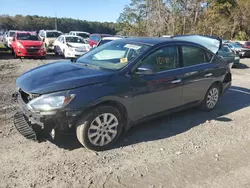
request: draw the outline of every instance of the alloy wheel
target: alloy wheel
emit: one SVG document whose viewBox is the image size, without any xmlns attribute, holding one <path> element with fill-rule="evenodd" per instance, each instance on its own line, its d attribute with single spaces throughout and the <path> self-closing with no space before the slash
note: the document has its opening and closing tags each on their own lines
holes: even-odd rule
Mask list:
<svg viewBox="0 0 250 188">
<path fill-rule="evenodd" d="M 110 113 L 103 113 L 95 118 L 92 122 L 88 130 L 88 136 L 89 140 L 93 145 L 98 146 L 103 146 L 109 144 L 116 136 L 118 132 L 117 128 L 119 124 L 118 120 L 116 116 Z"/>
<path fill-rule="evenodd" d="M 209 92 L 207 96 L 207 100 L 206 103 L 208 108 L 210 109 L 214 108 L 218 101 L 219 97 L 219 90 L 216 88 L 212 88 Z"/>
</svg>

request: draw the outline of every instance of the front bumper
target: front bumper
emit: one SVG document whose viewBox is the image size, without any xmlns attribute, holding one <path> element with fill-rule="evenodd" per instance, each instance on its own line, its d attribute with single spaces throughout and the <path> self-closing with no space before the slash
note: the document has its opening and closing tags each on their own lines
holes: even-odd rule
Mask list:
<svg viewBox="0 0 250 188">
<path fill-rule="evenodd" d="M 21 49 L 16 49 L 16 52 L 15 52 L 17 56 L 22 57 L 29 57 L 33 56 L 38 57 L 42 57 L 46 56 L 46 51 L 43 49 L 38 50 L 40 51 L 34 52 L 29 52 L 24 48 L 19 48 Z"/>
<path fill-rule="evenodd" d="M 250 49 L 249 51 L 245 51 L 241 52 L 242 51 L 238 52 L 238 54 L 241 58 L 242 57 L 250 57 Z"/>
<path fill-rule="evenodd" d="M 66 111 L 66 110 L 59 112 L 50 113 L 50 115 L 45 115 L 39 114 L 31 111 L 27 108 L 27 104 L 23 101 L 22 96 L 17 94 L 15 97 L 17 99 L 19 106 L 20 110 L 14 117 L 14 123 L 17 130 L 25 137 L 29 139 L 35 140 L 39 136 L 41 131 L 44 135 L 49 135 L 53 129 L 57 130 L 61 132 L 66 132 L 64 133 L 70 132 L 71 128 L 73 128 L 78 117 L 78 115 L 82 112 L 78 111 Z"/>
<path fill-rule="evenodd" d="M 76 58 L 81 56 L 85 54 L 87 52 L 85 51 L 81 52 L 71 51 L 66 51 L 65 53 L 65 57 L 68 58 Z"/>
</svg>

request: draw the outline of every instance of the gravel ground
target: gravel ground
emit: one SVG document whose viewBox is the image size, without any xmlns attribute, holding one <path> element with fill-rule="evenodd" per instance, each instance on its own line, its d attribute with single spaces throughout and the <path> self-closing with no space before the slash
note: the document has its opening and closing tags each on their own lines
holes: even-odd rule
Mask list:
<svg viewBox="0 0 250 188">
<path fill-rule="evenodd" d="M 53 55 L 49 56 L 50 60 L 12 59 L 10 55 L 2 53 L 0 57 L 0 163 L 0 187 L 21 187 L 25 188 L 32 187 L 58 187 L 62 188 L 71 187 L 81 188 L 98 187 L 125 187 L 156 188 L 161 187 L 172 188 L 212 188 L 229 188 L 250 187 L 250 129 L 249 124 L 250 116 L 250 70 L 248 66 L 250 60 L 243 59 L 241 67 L 233 70 L 233 85 L 228 93 L 223 96 L 216 109 L 212 112 L 207 113 L 192 109 L 181 112 L 134 127 L 124 135 L 114 149 L 97 153 L 87 150 L 81 146 L 73 136 L 67 136 L 59 143 L 55 145 L 47 141 L 39 143 L 27 140 L 18 133 L 13 126 L 12 117 L 19 107 L 11 100 L 11 95 L 15 90 L 15 79 L 25 71 L 42 64 L 55 61 Z"/>
</svg>

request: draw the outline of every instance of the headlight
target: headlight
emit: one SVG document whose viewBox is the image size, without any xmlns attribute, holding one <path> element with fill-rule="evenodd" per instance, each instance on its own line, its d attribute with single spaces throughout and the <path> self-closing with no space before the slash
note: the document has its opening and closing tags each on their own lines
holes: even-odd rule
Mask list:
<svg viewBox="0 0 250 188">
<path fill-rule="evenodd" d="M 24 48 L 22 44 L 19 42 L 17 42 L 17 47 L 20 48 Z"/>
<path fill-rule="evenodd" d="M 239 60 L 240 58 L 236 56 L 235 59 L 235 60 Z"/>
<path fill-rule="evenodd" d="M 64 107 L 70 103 L 75 96 L 74 94 L 68 94 L 68 92 L 60 92 L 58 93 L 43 95 L 30 101 L 28 104 L 28 108 L 32 111 L 39 112 L 46 112 L 60 109 Z"/>
</svg>

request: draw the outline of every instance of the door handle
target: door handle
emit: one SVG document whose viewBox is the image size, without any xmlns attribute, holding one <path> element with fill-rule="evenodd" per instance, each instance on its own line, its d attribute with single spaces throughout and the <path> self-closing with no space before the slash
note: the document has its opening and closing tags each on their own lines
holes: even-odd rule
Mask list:
<svg viewBox="0 0 250 188">
<path fill-rule="evenodd" d="M 212 73 L 208 73 L 203 76 L 207 77 L 211 77 L 212 75 Z"/>
<path fill-rule="evenodd" d="M 173 84 L 180 83 L 181 81 L 181 79 L 177 79 L 170 82 Z"/>
</svg>

